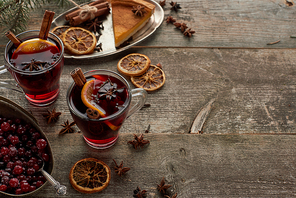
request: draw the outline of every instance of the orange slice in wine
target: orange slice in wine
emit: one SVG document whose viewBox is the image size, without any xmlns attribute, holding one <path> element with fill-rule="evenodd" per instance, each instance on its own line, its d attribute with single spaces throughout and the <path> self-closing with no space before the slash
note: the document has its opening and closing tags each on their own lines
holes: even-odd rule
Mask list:
<svg viewBox="0 0 296 198">
<path fill-rule="evenodd" d="M 84 85 L 81 92 L 81 97 L 82 101 L 86 107 L 90 108 L 99 112 L 100 116 L 104 118 L 105 116 L 106 118 L 106 113 L 104 109 L 103 109 L 97 104 L 95 102 L 92 98 L 93 91 L 94 87 L 94 80 L 89 80 L 91 81 L 87 81 Z M 108 121 L 105 121 L 106 124 L 113 130 L 118 130 L 119 127 L 114 125 Z"/>
<path fill-rule="evenodd" d="M 71 184 L 73 188 L 80 192 L 85 193 L 93 193 L 101 191 L 107 187 L 110 181 L 111 177 L 111 171 L 108 165 L 101 161 L 97 159 L 93 158 L 87 158 L 80 160 L 74 164 L 70 171 L 69 175 L 69 179 Z"/>
<path fill-rule="evenodd" d="M 33 38 L 35 39 L 30 39 L 25 41 L 20 44 L 14 52 L 15 53 L 19 54 L 20 53 L 32 54 L 48 50 L 48 48 L 53 47 L 57 47 L 57 46 L 49 41 L 38 38 Z"/>
</svg>

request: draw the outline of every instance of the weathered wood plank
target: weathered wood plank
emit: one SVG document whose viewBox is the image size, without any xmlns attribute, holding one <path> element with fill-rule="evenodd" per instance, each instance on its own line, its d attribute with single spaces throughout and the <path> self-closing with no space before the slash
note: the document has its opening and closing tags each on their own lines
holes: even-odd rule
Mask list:
<svg viewBox="0 0 296 198">
<path fill-rule="evenodd" d="M 47 133 L 52 146 L 55 160 L 53 175 L 59 182 L 67 186 L 68 190 L 68 197 L 85 197 L 85 195 L 77 192 L 72 188 L 68 180 L 69 171 L 76 161 L 88 157 L 95 157 L 107 163 L 112 169 L 111 181 L 108 187 L 102 192 L 88 195 L 92 197 L 132 197 L 133 191 L 138 186 L 148 191 L 148 197 L 161 197 L 156 188 L 164 176 L 167 183 L 172 185 L 168 192 L 172 194 L 177 192 L 179 198 L 198 197 L 291 197 L 295 195 L 295 172 L 296 148 L 295 144 L 296 136 L 254 135 L 202 135 L 168 134 L 145 134 L 143 138 L 151 141 L 150 145 L 140 150 L 135 150 L 126 142 L 133 139 L 133 134 L 121 134 L 118 142 L 112 148 L 102 151 L 94 150 L 88 147 L 79 133 L 67 134 L 60 136 L 56 133 Z M 113 170 L 114 165 L 113 158 L 118 162 L 123 161 L 125 167 L 132 168 L 126 175 L 119 177 Z M 34 197 L 54 197 L 54 190 L 48 185 Z"/>
<path fill-rule="evenodd" d="M 165 18 L 170 15 L 179 21 L 184 22 L 191 28 L 197 32 L 190 38 L 183 36 L 181 32 L 172 25 L 165 22 L 160 26 L 159 30 L 144 42 L 139 45 L 144 46 L 165 46 L 178 47 L 182 46 L 191 47 L 237 47 L 260 48 L 295 48 L 296 44 L 296 39 L 290 38 L 291 35 L 296 35 L 296 28 L 294 24 L 296 17 L 296 6 L 288 6 L 285 0 L 263 0 L 259 1 L 249 0 L 240 1 L 226 0 L 222 1 L 210 0 L 203 0 L 199 1 L 193 0 L 178 0 L 182 8 L 177 12 L 170 10 L 169 0 L 164 7 Z M 43 7 L 32 12 L 28 29 L 39 29 L 42 17 L 46 9 L 55 11 L 57 16 L 68 8 L 73 6 L 69 6 L 65 8 L 61 8 L 56 5 L 51 4 Z M 280 43 L 273 45 L 267 45 L 267 43 L 273 42 L 281 39 Z M 6 42 L 1 41 L 0 45 L 4 45 Z"/>
<path fill-rule="evenodd" d="M 144 131 L 150 123 L 152 133 L 188 133 L 192 122 L 199 109 L 211 99 L 215 97 L 216 101 L 203 129 L 204 133 L 226 134 L 257 133 L 282 133 L 295 134 L 296 107 L 295 100 L 295 50 L 237 50 L 223 49 L 219 50 L 203 49 L 138 49 L 137 51 L 131 50 L 114 56 L 96 60 L 71 61 L 67 60 L 61 80 L 61 91 L 57 102 L 50 109 L 55 107 L 64 113 L 58 124 L 62 124 L 67 119 L 72 119 L 66 104 L 66 91 L 72 80 L 69 74 L 75 67 L 81 67 L 83 71 L 94 69 L 106 69 L 117 71 L 116 66 L 119 59 L 129 53 L 136 52 L 145 54 L 152 59 L 152 64 L 162 63 L 167 78 L 164 87 L 158 91 L 149 94 L 147 103 L 151 103 L 151 107 L 139 111 L 125 122 L 122 128 L 122 133 L 131 133 Z M 21 95 L 1 90 L 1 95 L 10 98 L 31 110 L 39 120 L 42 127 L 51 132 L 59 131 L 59 127 L 48 127 L 41 115 L 48 108 L 38 108 L 31 106 Z M 1 80 L 11 79 L 8 73 L 0 76 Z"/>
</svg>

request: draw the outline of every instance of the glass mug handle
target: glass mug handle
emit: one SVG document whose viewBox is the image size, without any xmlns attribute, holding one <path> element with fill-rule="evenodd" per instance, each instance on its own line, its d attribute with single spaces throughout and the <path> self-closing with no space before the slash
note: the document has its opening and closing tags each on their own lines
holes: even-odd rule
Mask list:
<svg viewBox="0 0 296 198">
<path fill-rule="evenodd" d="M 22 89 L 20 89 L 20 88 L 17 83 L 16 86 L 14 83 L 14 85 L 12 84 L 8 84 L 10 83 L 0 81 L 0 88 L 8 89 L 16 91 L 20 93 L 23 93 Z M 8 71 L 3 64 L 1 67 L 0 65 L 0 75 L 7 72 Z"/>
<path fill-rule="evenodd" d="M 130 108 L 128 113 L 127 118 L 129 117 L 141 108 L 145 103 L 147 99 L 148 94 L 147 93 L 144 89 L 140 88 L 135 88 L 137 89 L 133 89 L 131 90 L 132 98 L 132 99 L 137 98 L 135 97 L 139 98 L 137 103 L 135 104 Z"/>
</svg>

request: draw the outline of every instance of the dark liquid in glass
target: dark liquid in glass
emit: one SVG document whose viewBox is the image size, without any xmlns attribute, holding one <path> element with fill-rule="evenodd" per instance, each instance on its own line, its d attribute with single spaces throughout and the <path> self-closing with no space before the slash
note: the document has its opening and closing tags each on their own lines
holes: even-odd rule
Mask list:
<svg viewBox="0 0 296 198">
<path fill-rule="evenodd" d="M 71 91 L 69 98 L 70 105 L 75 110 L 73 111 L 79 112 L 84 119 L 82 119 L 71 112 L 74 120 L 86 139 L 90 144 L 107 144 L 117 139 L 118 135 L 118 131 L 123 122 L 127 115 L 128 111 L 124 111 L 118 116 L 112 119 L 111 117 L 116 113 L 122 109 L 127 105 L 128 98 L 129 96 L 127 88 L 120 80 L 111 76 L 105 75 L 94 75 L 90 77 L 87 77 L 87 81 L 91 80 L 95 80 L 94 84 L 93 99 L 100 107 L 104 111 L 106 116 L 111 116 L 108 120 L 104 121 L 92 120 L 87 117 L 86 110 L 89 108 L 84 105 L 81 99 L 81 88 L 75 85 Z M 103 84 L 108 80 L 117 85 L 117 89 L 122 91 L 116 93 L 116 97 L 111 100 L 101 99 L 97 99 L 97 94 Z M 111 129 L 110 126 L 114 126 L 116 129 Z M 103 117 L 99 119 L 104 119 Z"/>
<path fill-rule="evenodd" d="M 13 45 L 8 51 L 8 57 L 10 62 L 19 72 L 9 69 L 10 72 L 14 77 L 17 82 L 22 88 L 26 94 L 28 99 L 39 100 L 45 100 L 54 96 L 58 93 L 59 89 L 59 81 L 62 70 L 64 64 L 62 59 L 57 66 L 53 66 L 60 55 L 60 48 L 61 48 L 55 40 L 49 38 L 46 40 L 53 44 L 45 49 L 41 49 L 38 53 L 28 51 L 22 52 L 15 52 L 17 48 Z M 25 69 L 23 69 L 32 61 L 38 61 L 44 63 L 39 65 L 39 71 L 33 70 L 31 72 L 29 67 Z M 30 39 L 34 37 L 30 37 L 22 40 L 23 42 Z M 25 74 L 20 74 L 23 72 L 28 72 Z M 45 72 L 42 70 L 46 70 Z"/>
</svg>

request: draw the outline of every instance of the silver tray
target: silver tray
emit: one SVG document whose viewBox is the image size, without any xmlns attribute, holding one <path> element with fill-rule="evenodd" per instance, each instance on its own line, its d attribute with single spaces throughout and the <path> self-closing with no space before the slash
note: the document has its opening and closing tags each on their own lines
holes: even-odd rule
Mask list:
<svg viewBox="0 0 296 198">
<path fill-rule="evenodd" d="M 91 54 L 83 55 L 74 55 L 65 53 L 63 57 L 70 59 L 90 59 L 102 57 L 118 53 L 127 49 L 139 43 L 148 37 L 162 24 L 164 17 L 164 12 L 162 8 L 158 3 L 153 0 L 146 0 L 155 5 L 155 10 L 154 14 L 150 18 L 150 19 L 145 26 L 141 29 L 134 35 L 133 34 L 132 39 L 127 46 L 119 48 L 115 48 L 115 44 L 113 31 L 112 18 L 112 8 L 106 18 L 103 22 L 104 30 L 101 30 L 102 35 L 99 37 L 98 44 L 102 42 L 102 52 L 95 51 Z M 65 15 L 77 9 L 76 7 L 63 13 L 54 19 L 52 23 L 51 28 L 52 29 L 57 26 L 62 26 L 66 24 Z"/>
</svg>

